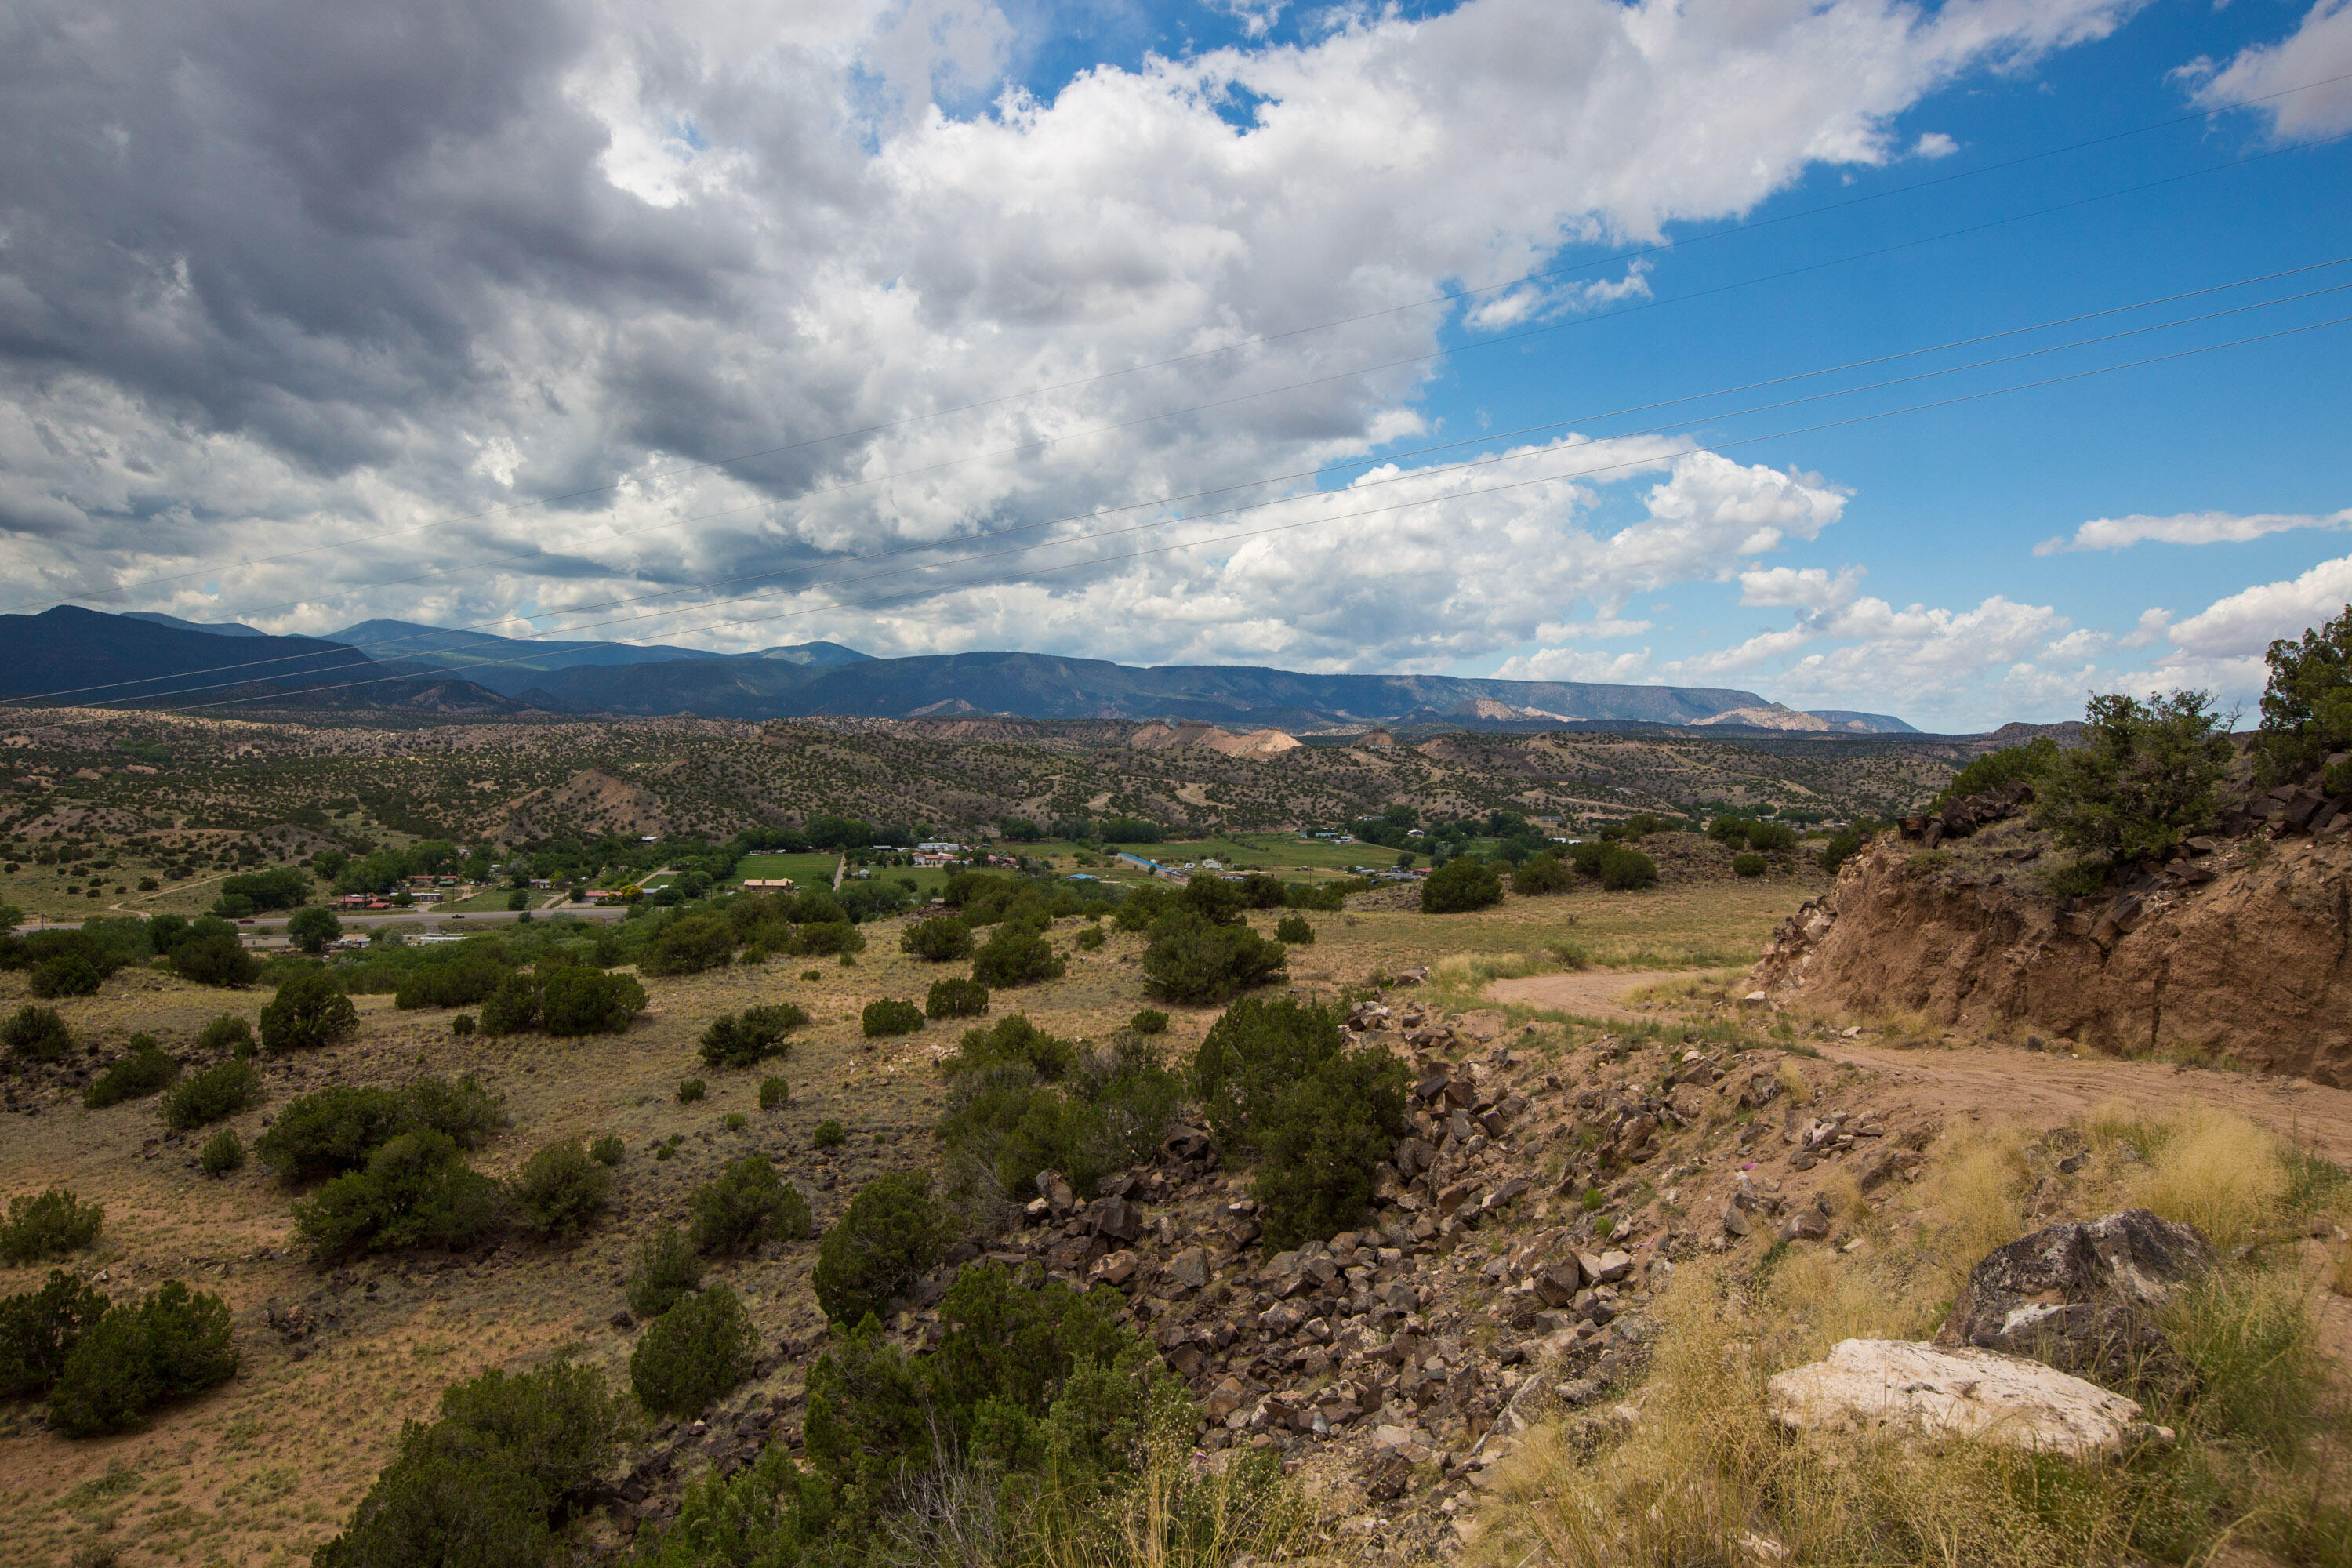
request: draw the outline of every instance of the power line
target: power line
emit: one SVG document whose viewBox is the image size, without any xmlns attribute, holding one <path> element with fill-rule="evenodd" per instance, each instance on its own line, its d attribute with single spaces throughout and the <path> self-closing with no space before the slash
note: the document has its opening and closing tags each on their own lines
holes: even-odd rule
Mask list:
<svg viewBox="0 0 2352 1568">
<path fill-rule="evenodd" d="M 1594 420 L 1607 419 L 1892 363 L 2011 338 L 2352 264 L 2352 257 L 2343 257 L 2239 280 L 1909 350 L 1603 412 L 1591 412 L 1503 432 L 1490 432 L 1391 455 L 1385 462 L 1470 446 L 1505 442 Z M 958 548 L 961 545 L 1135 510 L 1316 477 L 1337 468 L 1356 466 L 1361 459 L 1349 461 L 1182 495 L 1158 498 L 1089 512 L 1013 525 L 956 539 L 925 542 L 797 566 L 709 581 L 645 595 L 630 595 L 573 606 L 563 613 L 572 616 L 799 574 L 861 562 Z M 2187 326 L 2339 292 L 2352 284 L 2326 287 L 2029 351 L 1775 403 L 1759 405 L 1715 416 L 1719 418 L 1734 417 L 1950 374 Z M 194 676 L 251 670 L 318 658 L 320 654 L 294 654 L 221 664 L 160 677 L 141 678 L 50 691 L 35 698 L 7 698 L 0 701 L 38 700 Z M 568 633 L 678 615 L 763 596 L 749 595 L 731 600 L 706 601 L 663 611 L 560 628 Z M 1381 486 L 1511 461 L 1508 453 L 1412 471 L 1370 483 Z M 1162 526 L 1314 499 L 1311 494 L 1286 496 L 1189 517 L 1164 519 L 1149 526 Z M 476 628 L 438 628 L 366 646 L 367 650 L 382 650 L 451 630 L 471 630 Z M 538 655 L 523 655 L 464 667 L 479 668 L 505 663 L 528 664 Z M 1615 439 L 1659 433 L 1670 426 L 1662 426 L 1610 437 Z M 511 624 L 495 620 L 481 626 Z M 1067 538 L 1045 543 L 1071 542 Z"/>
<path fill-rule="evenodd" d="M 1129 366 L 1123 369 L 1033 388 L 1025 392 L 955 405 L 898 419 L 765 447 L 723 458 L 673 466 L 598 486 L 587 487 L 527 501 L 510 502 L 436 521 L 262 557 L 215 563 L 175 574 L 161 574 L 76 596 L 82 598 L 118 597 L 145 587 L 183 581 L 226 569 L 274 563 L 331 550 L 344 549 L 429 531 L 457 524 L 619 490 L 631 483 L 715 470 L 833 442 L 879 434 L 963 412 L 993 407 L 1055 392 L 1090 385 L 1150 370 L 1176 365 L 1270 342 L 1515 288 L 1522 284 L 1658 254 L 1681 247 L 1763 229 L 2000 171 L 2184 124 L 2210 119 L 2218 111 L 2200 111 L 1981 166 L 1742 225 L 1735 225 L 1679 239 L 1526 274 L 1506 282 L 1430 296 L 1423 300 L 1239 341 L 1234 343 Z M 1695 293 L 1509 334 L 1502 334 L 1444 350 L 1370 365 L 1352 371 L 1132 420 L 1045 442 L 1030 444 L 956 461 L 972 461 L 1018 453 L 1050 445 L 1226 405 L 1233 403 L 1442 358 L 1447 353 L 1500 345 L 1549 331 L 1696 299 L 1885 254 L 1910 247 L 1956 237 L 2005 224 L 2042 216 L 2193 178 L 2345 141 L 2349 132 L 2296 143 L 2171 176 L 1900 245 Z M 2246 100 L 2237 107 L 2246 107 L 2351 79 L 2352 73 L 2343 73 Z M 794 501 L 934 470 L 919 468 L 793 497 Z M 13 611 L 41 601 L 26 599 L 5 607 Z"/>
<path fill-rule="evenodd" d="M 1317 517 L 1205 538 L 1193 539 L 1019 573 L 1009 574 L 1003 576 L 946 584 L 866 600 L 835 601 L 826 605 L 757 617 L 729 617 L 711 626 L 736 626 L 767 624 L 855 607 L 934 596 L 941 594 L 1024 581 L 1085 568 L 1269 535 L 1328 522 L 1358 520 L 1433 503 L 1423 497 L 1350 512 Z M 1682 447 L 1666 456 L 1679 457 L 1701 453 L 1719 453 L 1766 441 L 1868 423 L 1890 417 L 1961 405 L 2011 394 L 2063 384 L 2132 369 L 2190 358 L 2231 348 L 2276 340 L 2352 322 L 2351 315 L 2144 358 L 1932 401 L 1896 409 L 1879 411 L 1731 440 Z M 1495 494 L 1535 485 L 1555 483 L 1658 462 L 1661 455 L 1654 454 L 1613 463 L 1486 486 L 1465 492 L 1473 496 Z M 196 704 L 179 704 L 158 707 L 157 712 L 194 713 L 268 700 L 285 700 L 289 693 L 270 692 Z M 353 689 L 409 677 L 392 675 L 301 689 L 302 696 Z M 1084 542 L 1117 532 L 1138 532 L 1166 524 L 1144 524 L 1084 537 L 1075 541 L 1057 541 L 1001 553 L 1022 553 L 1064 542 Z M 485 659 L 447 667 L 446 674 L 454 675 L 458 669 L 491 668 L 521 660 Z M 220 689 L 244 682 L 226 682 L 205 689 Z M 140 699 L 121 699 L 116 701 L 144 701 Z M 937 568 L 910 568 L 906 570 L 929 570 Z"/>
</svg>

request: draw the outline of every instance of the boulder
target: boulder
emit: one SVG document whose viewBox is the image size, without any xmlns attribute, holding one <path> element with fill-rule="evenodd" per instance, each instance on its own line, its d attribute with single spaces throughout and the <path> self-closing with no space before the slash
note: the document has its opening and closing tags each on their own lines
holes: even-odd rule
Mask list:
<svg viewBox="0 0 2352 1568">
<path fill-rule="evenodd" d="M 1793 1431 L 1889 1432 L 1925 1438 L 1968 1437 L 2079 1459 L 2112 1458 L 2142 1439 L 2169 1440 L 2168 1429 L 2147 1426 L 2137 1403 L 2035 1360 L 1967 1347 L 1950 1351 L 1908 1342 L 1848 1340 L 1837 1343 L 1827 1359 L 1778 1374 L 1769 1382 L 1769 1399 L 1775 1417 Z"/>
<path fill-rule="evenodd" d="M 1995 1250 L 1976 1265 L 1934 1342 L 1939 1346 L 1986 1349 L 2034 1356 L 2062 1369 L 2120 1382 L 2147 1370 L 2148 1359 L 2166 1355 L 2168 1347 L 2154 1316 L 2174 1289 L 2204 1274 L 2215 1262 L 2211 1247 L 2193 1226 L 2163 1220 L 2146 1209 L 2129 1209 L 2095 1220 L 2053 1226 Z"/>
</svg>

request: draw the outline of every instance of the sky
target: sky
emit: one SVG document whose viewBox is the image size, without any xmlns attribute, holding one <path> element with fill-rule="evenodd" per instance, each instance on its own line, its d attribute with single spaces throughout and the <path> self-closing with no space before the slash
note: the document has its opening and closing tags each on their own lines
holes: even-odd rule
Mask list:
<svg viewBox="0 0 2352 1568">
<path fill-rule="evenodd" d="M 67 602 L 317 635 L 377 616 L 493 631 L 748 650 L 826 638 L 881 655 L 1012 647 L 1142 663 L 1235 663 L 1739 688 L 1799 708 L 1888 712 L 1946 731 L 2076 717 L 2090 692 L 2200 688 L 2252 715 L 2267 644 L 2340 611 L 2352 584 L 2352 0 L 1488 0 L 1373 7 L 1248 0 L 796 0 L 793 5 L 460 0 L 322 8 L 275 0 L 21 0 L 0 27 L 0 611 Z"/>
</svg>

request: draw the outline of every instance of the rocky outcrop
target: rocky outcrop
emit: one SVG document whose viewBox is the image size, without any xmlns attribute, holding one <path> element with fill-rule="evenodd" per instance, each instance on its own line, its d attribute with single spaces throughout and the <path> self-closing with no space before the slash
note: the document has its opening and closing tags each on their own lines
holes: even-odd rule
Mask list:
<svg viewBox="0 0 2352 1568">
<path fill-rule="evenodd" d="M 1889 835 L 1847 860 L 1830 893 L 1803 904 L 1769 944 L 1749 982 L 1774 1004 L 1835 1014 L 1916 1011 L 1947 1025 L 2021 1025 L 2118 1054 L 2181 1051 L 2352 1087 L 2352 835 L 2192 841 L 2193 854 L 2090 900 L 2050 897 L 2032 868 L 2044 849 L 2015 823 L 1929 852 Z"/>
<path fill-rule="evenodd" d="M 2032 1356 L 2066 1371 L 2124 1384 L 2169 1357 L 2169 1347 L 2156 1316 L 2173 1291 L 2203 1275 L 2215 1262 L 2211 1247 L 2193 1226 L 2163 1220 L 2146 1209 L 2129 1209 L 2095 1220 L 2056 1225 L 1994 1250 L 1976 1266 L 1934 1341 L 1941 1348 L 1970 1347 Z"/>
<path fill-rule="evenodd" d="M 2037 1361 L 1975 1349 L 1944 1350 L 1908 1342 L 1847 1340 L 1836 1344 L 1826 1360 L 1784 1372 L 1769 1380 L 1769 1395 L 1775 1416 L 1791 1430 L 1881 1434 L 1928 1439 L 1969 1438 L 2079 1459 L 2113 1458 L 2140 1441 L 2169 1439 L 2169 1431 L 2145 1424 L 2138 1404 Z"/>
</svg>

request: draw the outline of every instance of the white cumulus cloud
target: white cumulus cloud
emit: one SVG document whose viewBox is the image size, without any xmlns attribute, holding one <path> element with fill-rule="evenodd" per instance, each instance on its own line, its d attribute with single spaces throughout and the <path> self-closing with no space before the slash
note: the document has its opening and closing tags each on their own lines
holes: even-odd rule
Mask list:
<svg viewBox="0 0 2352 1568">
<path fill-rule="evenodd" d="M 2037 557 L 2063 552 L 2123 550 L 2142 542 L 2196 544 L 2251 542 L 2273 533 L 2300 530 L 2339 530 L 2352 527 L 2352 508 L 2327 514 L 2238 514 L 2211 511 L 2158 516 L 2136 514 L 2127 517 L 2094 519 L 2080 524 L 2072 539 L 2058 537 L 2044 541 L 2033 548 Z"/>
<path fill-rule="evenodd" d="M 2280 142 L 2331 134 L 2352 127 L 2352 0 L 2319 0 L 2304 16 L 2294 32 L 2277 43 L 2247 47 L 2218 68 L 2207 63 L 2190 74 L 2202 79 L 2193 99 L 2202 108 L 2220 109 L 2248 105 L 2269 121 L 2272 135 Z"/>
</svg>

